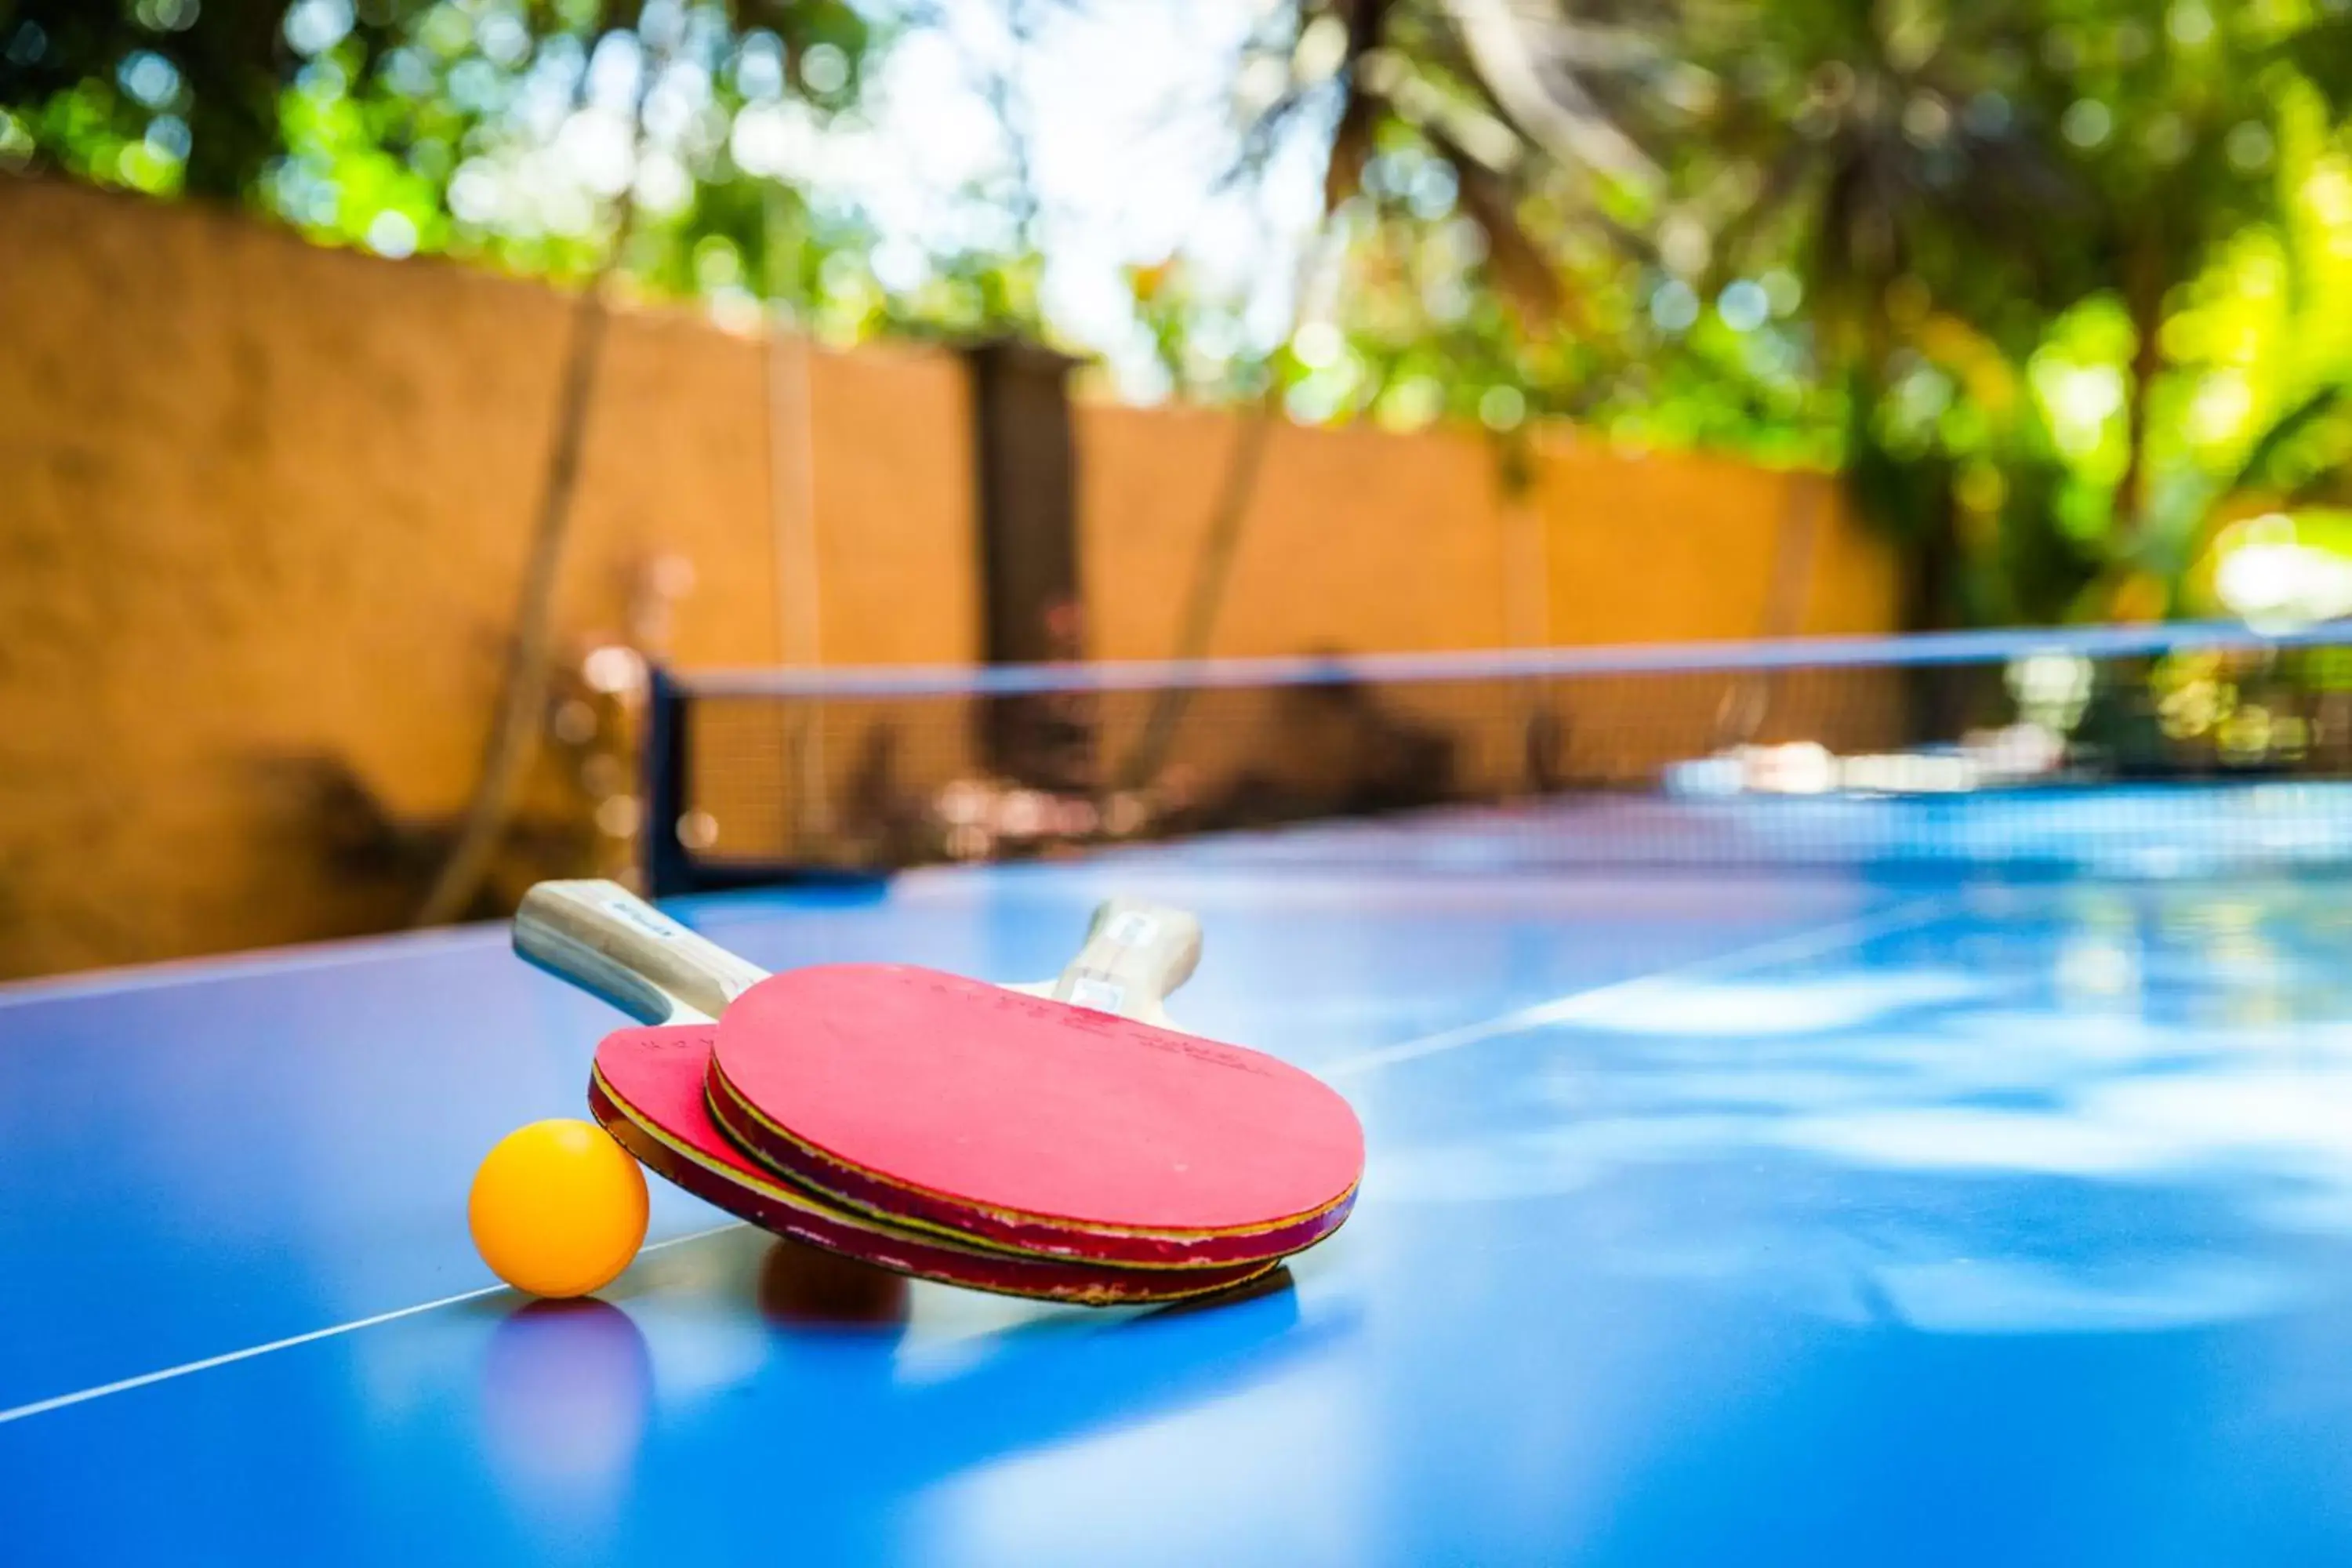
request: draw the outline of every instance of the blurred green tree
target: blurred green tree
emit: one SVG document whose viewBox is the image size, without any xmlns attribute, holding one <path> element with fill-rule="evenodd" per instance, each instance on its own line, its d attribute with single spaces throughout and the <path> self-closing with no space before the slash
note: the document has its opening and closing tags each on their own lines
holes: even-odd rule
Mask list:
<svg viewBox="0 0 2352 1568">
<path fill-rule="evenodd" d="M 1129 273 L 1134 312 L 1171 388 L 1304 421 L 1476 422 L 1496 433 L 1509 473 L 1531 418 L 1563 416 L 1617 439 L 1840 467 L 1866 511 L 1904 545 L 1915 625 L 2165 612 L 2222 524 L 2258 497 L 2334 498 L 2352 348 L 2332 326 L 2343 289 L 2330 249 L 2352 80 L 2352 13 L 2338 0 L 1788 0 L 1764 6 L 1723 0 L 1282 0 L 1252 10 L 1230 79 L 1241 185 L 1305 153 L 1320 173 L 1322 223 L 1297 258 L 1279 335 L 1179 254 Z M 246 203 L 319 237 L 395 255 L 438 249 L 580 280 L 617 267 L 633 287 L 701 300 L 723 321 L 780 310 L 835 342 L 882 332 L 1053 336 L 1025 81 L 1011 56 L 1097 0 L 0 0 L 0 161 L 149 191 Z M 958 41 L 1001 35 L 1005 48 L 971 65 L 1009 149 L 1006 171 L 956 198 L 1003 217 L 909 261 L 840 184 L 830 149 L 886 49 L 922 30 Z M 1186 617 L 1185 647 L 1203 644 L 1264 432 L 1238 444 Z"/>
<path fill-rule="evenodd" d="M 561 275 L 585 276 L 599 265 L 626 189 L 641 220 L 630 268 L 658 287 L 721 287 L 762 266 L 776 185 L 757 164 L 806 120 L 853 105 L 877 36 L 847 0 L 8 0 L 0 5 L 0 158 L 102 184 L 249 205 L 320 237 L 399 255 L 442 248 Z M 750 109 L 751 158 L 739 157 L 733 133 Z M 651 117 L 641 129 L 629 117 L 640 101 Z"/>
<path fill-rule="evenodd" d="M 2156 482 L 2181 416 L 2167 400 L 2167 326 L 2191 288 L 2242 234 L 2279 221 L 2294 183 L 2275 177 L 2281 104 L 2306 94 L 2332 133 L 2352 92 L 2352 45 L 2332 5 L 2209 5 L 2205 0 L 1800 0 L 1763 6 L 1709 0 L 1633 11 L 1569 0 L 1538 8 L 1304 0 L 1287 12 L 1303 54 L 1320 27 L 1339 39 L 1328 183 L 1349 241 L 1343 353 L 1319 342 L 1273 364 L 1309 395 L 1291 399 L 1294 416 L 1452 413 L 1568 413 L 1635 438 L 1838 461 L 1865 511 L 1903 543 L 1912 625 L 2160 611 L 2182 567 L 2181 491 Z M 1271 130 L 1309 100 L 1295 84 L 1259 121 Z M 1155 325 L 1171 363 L 1180 334 Z"/>
</svg>

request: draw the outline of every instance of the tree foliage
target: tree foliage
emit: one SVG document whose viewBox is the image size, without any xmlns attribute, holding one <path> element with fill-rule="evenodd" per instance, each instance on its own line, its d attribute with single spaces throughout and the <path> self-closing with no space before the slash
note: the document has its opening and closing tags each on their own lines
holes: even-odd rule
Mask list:
<svg viewBox="0 0 2352 1568">
<path fill-rule="evenodd" d="M 2172 610 L 2208 537 L 2268 465 L 2295 452 L 2305 491 L 2334 484 L 2336 420 L 2352 362 L 2320 323 L 2341 287 L 2324 276 L 2352 68 L 2347 22 L 2335 0 L 1697 0 L 1640 9 L 1569 0 L 1527 8 L 1417 0 L 1306 0 L 1296 11 L 1295 51 L 1328 25 L 1350 46 L 1333 84 L 1332 184 L 1355 234 L 1343 306 L 1352 397 L 1308 400 L 1347 415 L 1393 406 L 1401 372 L 1473 395 L 1490 413 L 1563 411 L 1628 438 L 1836 461 L 1866 512 L 1904 543 L 1916 624 Z M 1432 164 L 1456 193 L 1454 202 L 1415 203 Z M 1428 265 L 1450 233 L 1468 268 Z M 1502 89 L 1538 86 L 1546 104 Z"/>
<path fill-rule="evenodd" d="M 1234 188 L 1269 180 L 1303 147 L 1321 170 L 1322 236 L 1278 336 L 1182 248 L 1129 272 L 1134 321 L 1166 386 L 1200 399 L 1268 400 L 1303 421 L 1476 421 L 1516 443 L 1537 416 L 1565 416 L 1612 439 L 1840 466 L 1866 512 L 1904 544 L 1919 624 L 2195 610 L 2231 524 L 2264 508 L 2342 504 L 2352 441 L 2352 9 L 2341 0 L 1286 0 L 1257 8 L 1231 65 Z M 702 299 L 722 318 L 782 308 L 842 340 L 879 332 L 1055 334 L 1027 160 L 992 196 L 1020 218 L 939 247 L 902 279 L 879 263 L 873 223 L 811 173 L 894 41 L 942 20 L 910 0 L 0 0 L 0 163 L 39 163 L 104 184 L 247 204 L 320 238 L 384 251 L 442 250 L 560 276 L 585 276 L 608 247 L 624 190 L 637 211 L 624 266 L 637 288 Z M 1013 42 L 1101 0 L 969 0 L 1002 10 Z M 991 98 L 1019 142 L 1019 93 Z"/>
</svg>

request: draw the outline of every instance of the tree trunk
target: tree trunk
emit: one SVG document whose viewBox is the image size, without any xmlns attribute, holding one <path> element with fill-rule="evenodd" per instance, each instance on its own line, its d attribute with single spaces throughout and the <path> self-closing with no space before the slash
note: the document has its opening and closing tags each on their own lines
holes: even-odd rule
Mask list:
<svg viewBox="0 0 2352 1568">
<path fill-rule="evenodd" d="M 1265 448 L 1281 414 L 1278 384 L 1270 385 L 1257 411 L 1238 429 L 1181 617 L 1173 652 L 1178 660 L 1198 659 L 1207 652 Z M 1141 734 L 1118 773 L 1118 787 L 1136 789 L 1149 786 L 1160 773 L 1191 695 L 1188 688 L 1171 684 L 1156 689 Z"/>
<path fill-rule="evenodd" d="M 416 925 L 440 924 L 463 917 L 479 893 L 538 751 L 551 676 L 553 598 L 567 541 L 590 408 L 609 319 L 608 288 L 634 233 L 636 212 L 633 184 L 619 194 L 614 238 L 574 309 L 550 442 L 547 467 L 507 654 L 502 697 L 485 750 L 483 766 L 457 837 L 416 915 Z M 644 98 L 659 62 L 646 61 L 636 99 L 635 151 L 642 155 Z"/>
<path fill-rule="evenodd" d="M 2116 555 L 2128 555 L 2140 542 L 2138 536 L 2146 521 L 2147 480 L 2146 456 L 2148 401 L 2153 383 L 2162 365 L 2161 335 L 2164 279 L 2153 246 L 2143 245 L 2135 250 L 2126 273 L 2126 306 L 2136 338 L 2126 392 L 2126 463 L 2115 494 L 2116 525 L 2112 539 Z"/>
<path fill-rule="evenodd" d="M 1906 631 L 1950 630 L 1960 624 L 1958 603 L 1960 550 L 1957 529 L 1957 509 L 1948 481 L 1936 485 L 1911 550 L 1906 553 L 1904 625 Z M 1904 667 L 1907 744 L 1916 747 L 1957 740 L 1959 726 L 1955 670 L 1948 666 L 1916 665 Z"/>
<path fill-rule="evenodd" d="M 484 765 L 455 843 L 416 918 L 418 925 L 438 924 L 463 917 L 481 887 L 538 747 L 539 732 L 551 683 L 552 602 L 576 489 L 588 413 L 609 314 L 602 270 L 575 307 L 541 504 L 518 601 L 515 626 L 508 651 L 503 698 L 486 749 Z"/>
</svg>

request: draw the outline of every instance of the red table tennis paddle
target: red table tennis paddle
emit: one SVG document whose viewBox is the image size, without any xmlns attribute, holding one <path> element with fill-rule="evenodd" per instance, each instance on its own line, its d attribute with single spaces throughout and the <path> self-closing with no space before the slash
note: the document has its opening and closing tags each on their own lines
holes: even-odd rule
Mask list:
<svg viewBox="0 0 2352 1568">
<path fill-rule="evenodd" d="M 886 1220 L 1009 1251 L 1128 1267 L 1180 1268 L 1270 1262 L 1328 1237 L 1349 1212 L 1362 1169 L 1362 1131 L 1347 1101 L 1310 1075 L 1264 1055 L 1166 1028 L 1160 998 L 1189 974 L 1198 956 L 1198 923 L 1183 912 L 1113 900 L 1097 909 L 1082 952 L 1055 982 L 1013 990 L 904 964 L 822 964 L 773 977 L 688 931 L 612 883 L 542 883 L 529 893 L 514 924 L 517 951 L 649 1021 L 720 1021 L 705 1091 L 719 1126 L 760 1163 L 832 1200 Z"/>
<path fill-rule="evenodd" d="M 772 1232 L 908 1275 L 1001 1293 L 1097 1305 L 1165 1301 L 1219 1291 L 1257 1278 L 1271 1263 L 1177 1270 L 1112 1268 L 985 1249 L 885 1223 L 865 1214 L 836 1207 L 753 1163 L 722 1135 L 707 1114 L 704 1083 L 717 1029 L 715 1025 L 621 1029 L 599 1046 L 588 1091 L 592 1112 L 625 1149 L 651 1169 L 689 1193 Z"/>
</svg>

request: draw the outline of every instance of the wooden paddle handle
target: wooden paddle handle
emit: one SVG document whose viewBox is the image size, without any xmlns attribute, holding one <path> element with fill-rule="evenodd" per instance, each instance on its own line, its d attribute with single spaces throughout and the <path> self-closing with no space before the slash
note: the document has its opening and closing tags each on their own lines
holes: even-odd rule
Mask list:
<svg viewBox="0 0 2352 1568">
<path fill-rule="evenodd" d="M 765 972 L 690 931 L 614 881 L 585 879 L 539 882 L 527 892 L 512 921 L 512 943 L 517 953 L 648 1024 L 714 1021 L 736 996 L 767 976 Z"/>
<path fill-rule="evenodd" d="M 1164 1026 L 1167 1021 L 1163 1000 L 1191 976 L 1201 956 L 1202 936 L 1199 920 L 1185 910 L 1116 897 L 1096 907 L 1082 951 L 1055 981 L 1048 993 L 1053 998 Z"/>
</svg>

